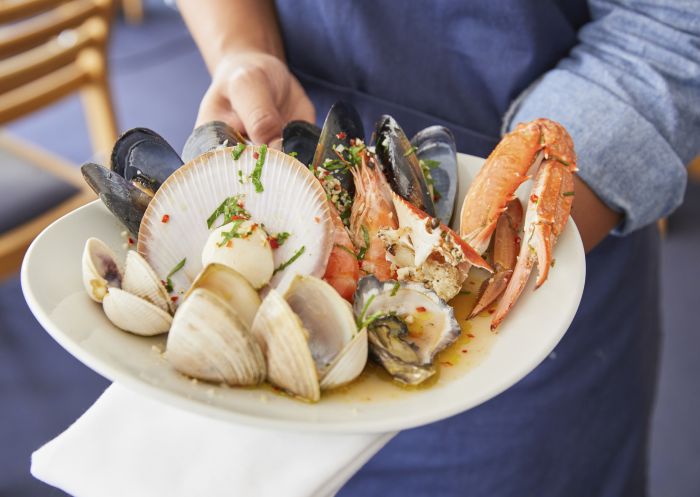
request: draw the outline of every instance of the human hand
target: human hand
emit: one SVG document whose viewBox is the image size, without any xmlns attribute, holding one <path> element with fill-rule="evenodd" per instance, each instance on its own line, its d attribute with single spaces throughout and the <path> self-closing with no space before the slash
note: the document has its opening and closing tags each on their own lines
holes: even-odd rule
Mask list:
<svg viewBox="0 0 700 497">
<path fill-rule="evenodd" d="M 211 120 L 219 120 L 246 134 L 255 143 L 269 143 L 281 136 L 282 128 L 288 121 L 297 119 L 315 122 L 315 109 L 297 79 L 291 74 L 284 62 L 275 56 L 260 52 L 245 52 L 227 56 L 219 61 L 213 75 L 212 83 L 202 99 L 197 120 L 197 126 Z"/>
</svg>

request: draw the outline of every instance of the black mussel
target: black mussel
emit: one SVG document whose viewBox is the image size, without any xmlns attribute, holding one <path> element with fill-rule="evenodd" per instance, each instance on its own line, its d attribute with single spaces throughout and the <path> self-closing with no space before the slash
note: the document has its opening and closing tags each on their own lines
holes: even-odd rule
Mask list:
<svg viewBox="0 0 700 497">
<path fill-rule="evenodd" d="M 134 237 L 138 236 L 141 220 L 151 199 L 151 197 L 115 172 L 99 165 L 92 163 L 86 163 L 81 168 L 84 179 L 95 192 L 106 206 L 126 227 Z"/>
<path fill-rule="evenodd" d="M 348 103 L 340 101 L 334 104 L 329 111 L 324 123 L 313 159 L 313 167 L 327 169 L 339 182 L 344 191 L 353 197 L 355 189 L 353 179 L 348 164 L 353 162 L 353 157 L 351 151 L 356 139 L 364 140 L 364 128 L 360 116 L 355 107 Z"/>
<path fill-rule="evenodd" d="M 187 162 L 209 151 L 221 147 L 234 146 L 239 142 L 240 136 L 236 131 L 227 124 L 221 121 L 211 121 L 197 127 L 193 131 L 187 140 L 183 148 L 182 155 L 182 161 Z"/>
<path fill-rule="evenodd" d="M 395 120 L 390 116 L 385 115 L 380 118 L 376 127 L 376 152 L 386 176 L 393 190 L 399 195 L 432 217 L 436 215 L 433 199 L 424 176 L 417 156 L 413 147 L 403 131 Z"/>
<path fill-rule="evenodd" d="M 416 150 L 416 155 L 433 198 L 437 216 L 444 224 L 449 225 L 454 209 L 457 187 L 457 156 L 455 140 L 453 134 L 448 128 L 441 126 L 431 126 L 419 132 L 412 138 L 411 143 Z"/>
<path fill-rule="evenodd" d="M 296 154 L 296 158 L 305 165 L 311 165 L 321 133 L 321 129 L 317 126 L 311 123 L 304 121 L 296 120 L 288 123 L 283 130 L 282 137 L 282 141 L 283 151 L 288 154 Z"/>
<path fill-rule="evenodd" d="M 111 169 L 129 181 L 136 183 L 143 189 L 147 191 L 155 192 L 168 177 L 183 164 L 181 158 L 165 139 L 152 130 L 145 128 L 135 128 L 126 132 L 118 138 L 113 148 L 111 156 Z"/>
</svg>

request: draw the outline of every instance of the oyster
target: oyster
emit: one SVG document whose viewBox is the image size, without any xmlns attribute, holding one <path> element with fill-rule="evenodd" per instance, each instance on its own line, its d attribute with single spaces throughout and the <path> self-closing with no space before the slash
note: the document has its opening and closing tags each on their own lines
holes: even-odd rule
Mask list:
<svg viewBox="0 0 700 497">
<path fill-rule="evenodd" d="M 296 275 L 283 295 L 272 289 L 263 301 L 254 321 L 252 330 L 266 357 L 268 381 L 301 398 L 314 402 L 319 400 L 321 389 L 333 388 L 349 382 L 358 376 L 364 368 L 367 357 L 367 339 L 366 330 L 357 331 L 351 308 L 328 283 L 316 277 Z"/>
<path fill-rule="evenodd" d="M 453 309 L 434 292 L 417 283 L 392 281 L 381 282 L 372 275 L 360 280 L 356 294 L 353 308 L 360 326 L 367 329 L 371 355 L 398 381 L 412 386 L 424 381 L 435 373 L 433 362 L 435 355 L 450 345 L 459 337 L 461 330 L 455 318 Z"/>
</svg>

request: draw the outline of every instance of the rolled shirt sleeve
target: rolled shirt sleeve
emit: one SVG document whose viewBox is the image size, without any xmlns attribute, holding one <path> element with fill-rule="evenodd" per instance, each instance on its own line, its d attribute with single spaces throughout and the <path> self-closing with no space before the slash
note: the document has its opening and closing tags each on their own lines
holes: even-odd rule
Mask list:
<svg viewBox="0 0 700 497">
<path fill-rule="evenodd" d="M 511 129 L 519 122 L 545 117 L 558 121 L 568 129 L 576 147 L 580 176 L 611 209 L 623 213 L 625 219 L 615 230 L 615 234 L 626 234 L 669 214 L 682 202 L 687 176 L 685 166 L 700 150 L 700 2 L 696 0 L 677 0 L 623 1 L 599 0 L 590 2 L 592 20 L 579 31 L 579 43 L 566 58 L 523 93 L 513 105 L 504 122 L 505 129 Z"/>
</svg>

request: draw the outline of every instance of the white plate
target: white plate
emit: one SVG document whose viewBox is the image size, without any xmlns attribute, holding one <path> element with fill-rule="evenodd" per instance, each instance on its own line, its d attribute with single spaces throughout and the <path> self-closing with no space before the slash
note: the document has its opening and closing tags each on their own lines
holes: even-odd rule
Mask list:
<svg viewBox="0 0 700 497">
<path fill-rule="evenodd" d="M 496 335 L 487 331 L 488 318 L 477 318 L 472 326 L 478 337 L 464 356 L 465 366 L 451 368 L 443 365 L 439 382 L 427 389 L 405 391 L 385 381 L 378 389 L 372 381 L 361 383 L 348 391 L 323 398 L 318 404 L 308 404 L 276 394 L 270 390 L 227 388 L 189 380 L 173 370 L 157 349 L 163 349 L 164 337 L 142 338 L 117 330 L 105 317 L 100 306 L 89 299 L 82 287 L 80 260 L 85 239 L 96 236 L 115 249 L 123 246 L 122 227 L 100 202 L 96 201 L 61 218 L 39 235 L 27 252 L 21 274 L 24 295 L 34 315 L 51 336 L 70 353 L 101 375 L 144 394 L 175 406 L 215 418 L 273 428 L 347 433 L 393 431 L 417 426 L 443 419 L 471 408 L 501 393 L 526 375 L 547 357 L 566 331 L 573 318 L 581 298 L 585 277 L 585 260 L 581 240 L 573 221 L 569 221 L 555 249 L 556 266 L 543 287 L 533 293 L 533 277 L 521 298 Z M 465 194 L 467 186 L 484 160 L 460 154 L 458 207 Z"/>
</svg>

